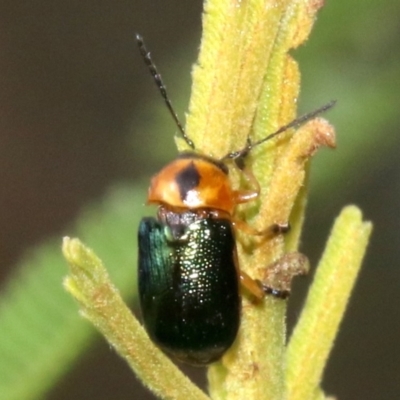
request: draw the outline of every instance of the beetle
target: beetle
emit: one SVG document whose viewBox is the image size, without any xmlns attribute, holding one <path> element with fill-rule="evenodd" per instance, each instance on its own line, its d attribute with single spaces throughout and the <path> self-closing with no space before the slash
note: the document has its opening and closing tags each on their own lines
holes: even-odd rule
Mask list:
<svg viewBox="0 0 400 400">
<path fill-rule="evenodd" d="M 142 37 L 137 34 L 136 39 L 142 56 L 150 71 L 183 138 L 192 150 L 181 153 L 152 178 L 148 193 L 147 203 L 158 206 L 157 217 L 144 217 L 139 224 L 138 241 L 139 247 L 138 272 L 139 300 L 144 326 L 153 342 L 165 352 L 180 361 L 199 366 L 206 365 L 219 360 L 234 342 L 239 328 L 241 308 L 240 285 L 244 287 L 259 300 L 267 293 L 283 298 L 287 297 L 287 291 L 269 287 L 245 274 L 239 267 L 236 248 L 235 229 L 241 229 L 251 234 L 262 235 L 285 232 L 289 226 L 273 226 L 266 232 L 259 232 L 233 216 L 238 204 L 254 201 L 259 195 L 260 191 L 257 180 L 245 167 L 245 158 L 252 149 L 282 132 L 307 120 L 331 107 L 331 103 L 294 121 L 254 144 L 249 140 L 244 148 L 218 159 L 196 152 L 194 143 L 186 134 L 172 106 L 161 78 L 144 44 Z M 249 190 L 233 189 L 229 176 L 230 166 L 238 169 L 253 188 Z"/>
</svg>

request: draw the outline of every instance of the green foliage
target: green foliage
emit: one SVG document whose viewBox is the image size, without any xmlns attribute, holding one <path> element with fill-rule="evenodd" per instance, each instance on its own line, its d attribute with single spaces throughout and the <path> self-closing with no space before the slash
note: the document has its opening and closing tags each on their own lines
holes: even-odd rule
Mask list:
<svg viewBox="0 0 400 400">
<path fill-rule="evenodd" d="M 43 398 L 44 393 L 65 373 L 93 339 L 95 331 L 88 323 L 79 316 L 76 304 L 62 287 L 61 283 L 66 273 L 66 263 L 60 251 L 60 239 L 45 244 L 32 252 L 20 265 L 17 273 L 8 284 L 0 299 L 0 398 L 6 400 L 15 400 Z M 136 259 L 135 248 L 135 230 L 140 217 L 140 212 L 133 213 L 131 209 L 140 210 L 145 191 L 136 188 L 114 188 L 101 205 L 88 207 L 87 211 L 83 212 L 77 228 L 74 232 L 91 244 L 111 266 L 109 272 L 128 301 L 135 293 L 135 275 L 133 267 Z"/>
</svg>

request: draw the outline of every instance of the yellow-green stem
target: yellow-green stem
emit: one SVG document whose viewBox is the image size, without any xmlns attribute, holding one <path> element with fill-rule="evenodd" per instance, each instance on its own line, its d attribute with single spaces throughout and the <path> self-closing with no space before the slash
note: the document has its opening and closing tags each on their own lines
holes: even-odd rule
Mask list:
<svg viewBox="0 0 400 400">
<path fill-rule="evenodd" d="M 326 362 L 332 347 L 350 295 L 358 274 L 372 228 L 371 223 L 362 221 L 362 214 L 355 206 L 348 206 L 342 212 L 336 221 L 323 256 L 317 268 L 316 274 L 299 321 L 294 331 L 287 350 L 287 365 L 286 376 L 288 395 L 288 400 L 298 400 L 311 399 L 319 387 Z"/>
<path fill-rule="evenodd" d="M 82 315 L 91 321 L 106 338 L 115 349 L 128 363 L 142 381 L 146 385 L 157 395 L 162 399 L 177 400 L 208 400 L 207 396 L 191 383 L 187 377 L 151 342 L 143 328 L 122 300 L 116 288 L 112 284 L 102 263 L 91 250 L 83 246 L 79 240 L 75 239 L 64 238 L 63 247 L 63 253 L 70 266 L 70 274 L 64 281 L 65 288 L 79 301 Z"/>
<path fill-rule="evenodd" d="M 248 136 L 253 140 L 261 139 L 294 118 L 299 90 L 299 74 L 297 64 L 287 53 L 307 39 L 320 3 L 314 1 L 282 0 L 250 0 L 246 1 L 208 0 L 205 4 L 205 13 L 203 17 L 203 35 L 198 63 L 193 69 L 193 83 L 186 132 L 196 145 L 197 151 L 218 158 L 245 145 Z M 241 328 L 236 343 L 221 361 L 209 368 L 210 392 L 214 399 L 282 399 L 285 391 L 283 358 L 286 330 L 285 325 L 286 303 L 270 298 L 257 305 L 244 295 Z M 298 139 L 289 140 L 291 132 L 284 133 L 279 139 L 256 148 L 246 160 L 261 185 L 260 201 L 249 208 L 239 210 L 238 216 L 246 219 L 261 230 L 275 223 L 285 223 L 289 221 L 295 202 L 297 205 L 293 233 L 288 239 L 291 251 L 297 247 L 304 208 L 304 189 L 302 200 L 297 201 L 297 197 L 304 184 L 306 163 L 313 152 L 310 148 L 321 146 L 316 133 L 326 128 L 331 133 L 331 128 L 321 121 L 319 128 L 307 126 Z M 283 236 L 256 244 L 252 239 L 238 234 L 239 267 L 254 278 L 259 278 L 266 267 L 284 254 L 286 244 Z M 178 139 L 178 147 L 182 150 L 186 145 Z M 239 185 L 238 177 L 233 175 L 232 182 Z"/>
</svg>

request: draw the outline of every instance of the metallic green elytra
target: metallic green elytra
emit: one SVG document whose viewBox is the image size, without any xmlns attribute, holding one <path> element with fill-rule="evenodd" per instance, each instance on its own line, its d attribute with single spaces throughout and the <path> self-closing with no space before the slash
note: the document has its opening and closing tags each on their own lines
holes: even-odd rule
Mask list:
<svg viewBox="0 0 400 400">
<path fill-rule="evenodd" d="M 178 360 L 195 365 L 205 365 L 217 360 L 232 344 L 236 337 L 240 321 L 240 304 L 238 274 L 235 261 L 236 253 L 234 232 L 230 220 L 210 217 L 199 217 L 196 213 L 189 211 L 179 214 L 169 211 L 160 218 L 142 218 L 139 229 L 139 296 L 144 325 L 151 339 L 163 350 Z"/>
</svg>

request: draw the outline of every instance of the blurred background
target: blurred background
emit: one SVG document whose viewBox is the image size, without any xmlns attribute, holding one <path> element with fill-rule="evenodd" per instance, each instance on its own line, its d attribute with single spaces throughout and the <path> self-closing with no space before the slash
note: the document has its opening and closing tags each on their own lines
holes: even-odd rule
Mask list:
<svg viewBox="0 0 400 400">
<path fill-rule="evenodd" d="M 136 31 L 144 36 L 182 120 L 189 100 L 191 65 L 195 62 L 200 41 L 202 1 L 73 1 L 63 2 L 52 0 L 7 2 L 0 0 L 0 291 L 7 292 L 21 265 L 28 270 L 34 249 L 49 240 L 58 247 L 63 235 L 75 232 L 74 223 L 92 205 L 101 204 L 115 185 L 134 185 L 144 192 L 131 211 L 137 217 L 144 213 L 145 187 L 150 175 L 177 153 L 172 138 L 176 128 L 138 53 L 134 39 Z M 396 399 L 400 391 L 400 353 L 398 342 L 400 327 L 399 301 L 400 217 L 399 207 L 400 185 L 399 129 L 400 77 L 400 2 L 385 0 L 379 2 L 350 0 L 346 2 L 326 1 L 307 44 L 294 52 L 302 72 L 301 112 L 309 111 L 332 99 L 338 99 L 337 106 L 327 117 L 337 128 L 338 148 L 334 151 L 322 151 L 313 165 L 311 193 L 302 249 L 316 265 L 335 217 L 344 205 L 354 203 L 360 206 L 366 218 L 374 222 L 373 237 L 364 265 L 325 375 L 324 389 L 342 400 L 359 399 Z M 78 361 L 69 364 L 68 371 L 44 398 L 52 400 L 152 398 L 123 362 L 97 334 L 91 335 L 97 338 Z M 297 283 L 290 301 L 289 326 L 295 324 L 311 277 Z M 203 370 L 189 370 L 204 388 Z M 131 235 L 133 249 L 137 229 L 133 223 Z M 134 275 L 135 256 L 133 252 L 130 267 Z"/>
</svg>

